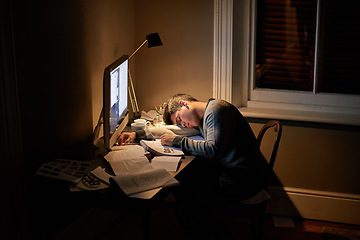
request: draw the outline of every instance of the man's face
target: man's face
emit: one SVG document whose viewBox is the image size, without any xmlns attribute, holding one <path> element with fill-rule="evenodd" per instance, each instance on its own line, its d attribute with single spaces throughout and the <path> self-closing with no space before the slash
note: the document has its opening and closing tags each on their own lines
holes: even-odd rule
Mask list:
<svg viewBox="0 0 360 240">
<path fill-rule="evenodd" d="M 184 127 L 194 127 L 199 126 L 200 120 L 198 116 L 195 112 L 191 107 L 191 104 L 189 104 L 186 106 L 181 107 L 181 109 L 172 114 L 171 117 L 172 122 L 177 125 L 181 125 Z"/>
</svg>

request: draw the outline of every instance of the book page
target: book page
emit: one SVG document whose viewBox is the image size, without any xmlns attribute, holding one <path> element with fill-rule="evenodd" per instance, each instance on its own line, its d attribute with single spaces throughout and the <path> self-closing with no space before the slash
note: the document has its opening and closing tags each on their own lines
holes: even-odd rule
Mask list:
<svg viewBox="0 0 360 240">
<path fill-rule="evenodd" d="M 111 166 L 113 170 L 115 175 L 130 173 L 143 171 L 147 170 L 152 169 L 152 167 L 149 162 L 146 156 L 144 155 L 145 153 L 144 149 L 140 146 L 134 147 L 127 146 L 124 148 L 116 151 L 112 151 L 103 157 L 108 161 Z"/>
<path fill-rule="evenodd" d="M 156 156 L 152 159 L 151 163 L 152 167 L 157 169 L 158 168 L 163 168 L 167 170 L 167 171 L 174 172 L 177 170 L 181 157 L 177 156 Z"/>
<path fill-rule="evenodd" d="M 147 190 L 157 188 L 163 186 L 169 186 L 170 184 L 174 184 L 179 183 L 164 169 L 154 169 L 143 172 L 137 173 L 130 174 L 132 173 L 122 174 L 111 178 L 122 190 L 126 195 L 129 195 Z"/>
<path fill-rule="evenodd" d="M 98 166 L 98 167 L 91 171 L 90 173 L 100 180 L 106 184 L 110 185 L 109 179 L 113 176 L 109 174 L 105 171 L 105 169 L 100 166 Z"/>
<path fill-rule="evenodd" d="M 127 145 L 117 149 L 116 151 L 111 151 L 103 157 L 108 161 L 116 176 L 111 177 L 110 180 L 111 184 L 117 184 L 123 192 L 127 195 L 138 193 L 152 189 L 173 185 L 178 183 L 176 179 L 171 176 L 164 168 L 158 169 L 154 169 L 145 155 L 144 148 L 138 145 L 136 146 Z"/>
<path fill-rule="evenodd" d="M 143 148 L 139 145 L 127 145 L 125 146 L 116 146 L 116 150 L 111 151 L 109 152 L 105 155 L 105 159 L 108 161 L 117 161 L 115 160 L 122 158 L 120 159 L 135 158 L 144 156 L 145 152 Z"/>
</svg>

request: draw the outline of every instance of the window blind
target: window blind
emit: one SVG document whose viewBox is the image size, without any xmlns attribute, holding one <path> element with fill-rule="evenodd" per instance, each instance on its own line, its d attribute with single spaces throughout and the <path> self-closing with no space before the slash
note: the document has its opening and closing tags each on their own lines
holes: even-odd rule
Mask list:
<svg viewBox="0 0 360 240">
<path fill-rule="evenodd" d="M 263 88 L 297 90 L 312 91 L 313 87 L 315 42 L 316 30 L 316 0 L 289 1 L 285 0 L 259 0 L 257 6 L 256 58 L 256 87 Z"/>
<path fill-rule="evenodd" d="M 257 0 L 256 57 L 256 87 L 261 88 L 296 90 L 333 93 L 352 94 L 360 94 L 360 59 L 360 19 L 357 8 L 348 0 L 339 1 L 335 0 L 322 0 L 318 7 L 317 0 Z M 317 59 L 315 59 L 316 21 L 319 20 L 318 26 Z M 317 74 L 314 80 L 314 71 L 315 61 L 317 65 Z"/>
<path fill-rule="evenodd" d="M 319 82 L 318 91 L 322 92 L 353 94 L 360 94 L 360 20 L 358 8 L 353 5 L 353 2 L 347 0 L 343 1 L 327 0 L 322 2 L 321 7 L 321 16 L 320 39 L 321 43 L 319 46 Z"/>
</svg>

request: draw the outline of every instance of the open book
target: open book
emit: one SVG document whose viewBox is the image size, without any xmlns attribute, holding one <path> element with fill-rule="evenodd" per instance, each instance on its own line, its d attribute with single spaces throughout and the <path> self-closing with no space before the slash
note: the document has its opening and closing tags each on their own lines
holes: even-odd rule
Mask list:
<svg viewBox="0 0 360 240">
<path fill-rule="evenodd" d="M 153 168 L 145 154 L 144 148 L 138 145 L 128 145 L 116 151 L 112 151 L 105 155 L 105 159 L 108 161 L 114 172 L 115 176 L 110 178 L 110 184 L 116 184 L 127 196 L 137 193 L 161 187 L 165 187 L 178 184 L 177 180 L 169 174 L 169 172 L 162 168 L 162 169 Z"/>
<path fill-rule="evenodd" d="M 154 155 L 167 156 L 183 156 L 184 154 L 184 152 L 179 148 L 171 147 L 162 145 L 159 139 L 155 141 L 147 140 L 140 140 L 141 147 L 142 146 L 143 146 L 145 150 L 149 151 L 150 153 Z"/>
</svg>

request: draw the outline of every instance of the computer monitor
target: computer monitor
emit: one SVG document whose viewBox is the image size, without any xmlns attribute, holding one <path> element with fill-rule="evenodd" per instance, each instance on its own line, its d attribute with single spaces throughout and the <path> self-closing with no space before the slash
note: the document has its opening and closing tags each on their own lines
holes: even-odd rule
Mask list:
<svg viewBox="0 0 360 240">
<path fill-rule="evenodd" d="M 124 55 L 115 61 L 105 68 L 104 72 L 103 81 L 103 117 L 104 121 L 103 125 L 104 135 L 104 145 L 106 149 L 111 150 L 119 136 L 127 124 L 129 119 L 128 108 L 128 56 Z"/>
</svg>

